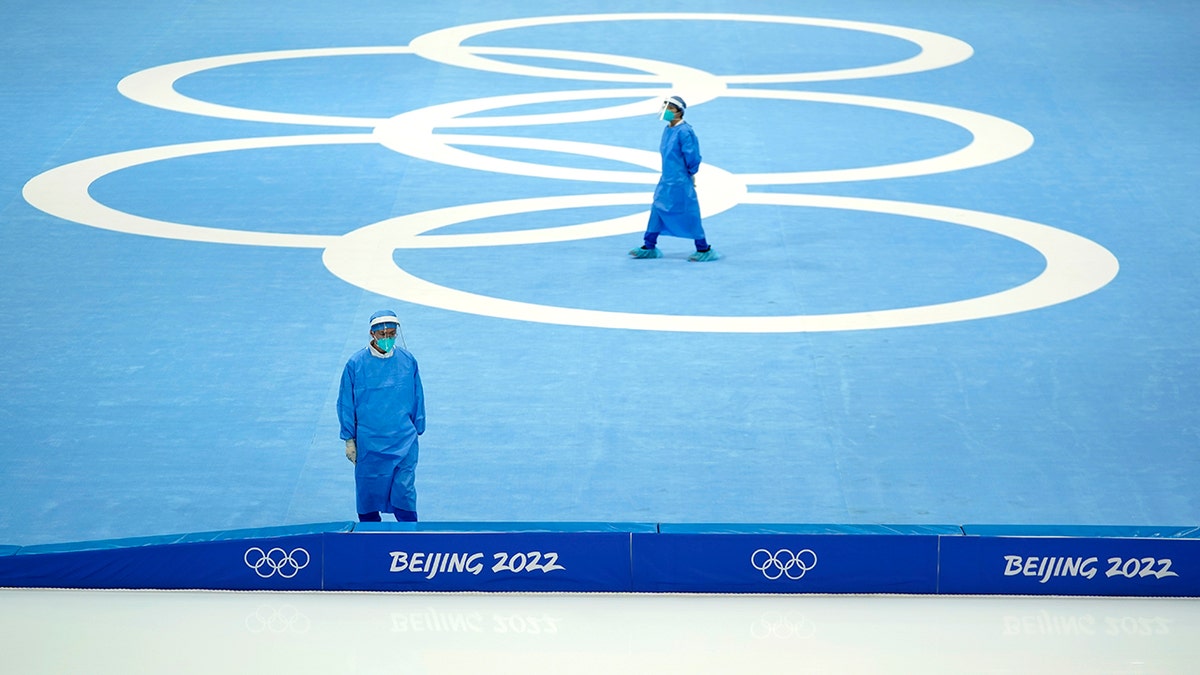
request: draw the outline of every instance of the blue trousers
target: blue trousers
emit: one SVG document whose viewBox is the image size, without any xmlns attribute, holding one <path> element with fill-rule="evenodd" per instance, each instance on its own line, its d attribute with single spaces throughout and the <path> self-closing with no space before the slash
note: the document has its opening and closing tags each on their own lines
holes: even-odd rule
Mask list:
<svg viewBox="0 0 1200 675">
<path fill-rule="evenodd" d="M 644 236 L 645 243 L 644 248 L 648 249 L 652 249 L 656 247 L 659 232 L 646 232 Z M 697 251 L 707 251 L 710 247 L 705 238 L 702 238 L 694 240 L 695 246 Z"/>
<path fill-rule="evenodd" d="M 393 509 L 393 514 L 398 522 L 418 522 L 417 512 L 400 509 Z M 381 522 L 381 516 L 380 512 L 371 512 L 369 513 L 358 513 L 359 522 Z"/>
</svg>

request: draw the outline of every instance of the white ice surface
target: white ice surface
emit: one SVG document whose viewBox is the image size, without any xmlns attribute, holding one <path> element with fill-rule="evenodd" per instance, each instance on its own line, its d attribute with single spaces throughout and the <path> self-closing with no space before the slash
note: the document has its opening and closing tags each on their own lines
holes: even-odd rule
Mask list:
<svg viewBox="0 0 1200 675">
<path fill-rule="evenodd" d="M 17 673 L 649 673 L 1187 673 L 1200 669 L 1200 601 L 1181 599 L 847 596 L 555 595 L 278 593 L 0 590 L 0 672 Z"/>
</svg>

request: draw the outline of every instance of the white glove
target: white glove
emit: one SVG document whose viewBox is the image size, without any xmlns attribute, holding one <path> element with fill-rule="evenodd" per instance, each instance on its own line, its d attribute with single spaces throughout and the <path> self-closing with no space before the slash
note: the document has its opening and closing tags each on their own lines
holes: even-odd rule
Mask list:
<svg viewBox="0 0 1200 675">
<path fill-rule="evenodd" d="M 346 448 L 345 453 L 347 458 L 351 463 L 356 464 L 357 456 L 356 442 L 355 439 L 349 439 L 345 441 Z"/>
</svg>

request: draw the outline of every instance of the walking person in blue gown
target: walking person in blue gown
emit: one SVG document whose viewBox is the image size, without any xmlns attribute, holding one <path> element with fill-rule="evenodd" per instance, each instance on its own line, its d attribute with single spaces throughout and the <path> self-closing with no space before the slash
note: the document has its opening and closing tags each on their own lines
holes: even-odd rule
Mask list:
<svg viewBox="0 0 1200 675">
<path fill-rule="evenodd" d="M 355 465 L 356 501 L 359 520 L 363 522 L 380 522 L 380 512 L 392 513 L 398 521 L 417 521 L 415 479 L 415 470 L 418 460 L 418 438 L 425 430 L 424 395 L 417 362 L 410 352 L 394 345 L 400 323 L 394 312 L 386 310 L 375 313 L 370 320 L 371 343 L 350 357 L 342 373 L 337 404 L 341 440 L 345 441 L 347 458 Z"/>
<path fill-rule="evenodd" d="M 661 118 L 669 123 L 664 129 L 660 143 L 660 153 L 662 157 L 662 173 L 655 190 L 643 246 L 629 251 L 630 256 L 639 259 L 651 259 L 663 257 L 656 245 L 660 233 L 694 240 L 696 251 L 687 258 L 693 262 L 705 262 L 717 260 L 719 256 L 707 242 L 701 221 L 700 209 L 695 186 L 695 175 L 701 165 L 701 155 L 698 140 L 692 126 L 683 120 L 686 104 L 680 96 L 672 96 L 665 100 Z"/>
</svg>

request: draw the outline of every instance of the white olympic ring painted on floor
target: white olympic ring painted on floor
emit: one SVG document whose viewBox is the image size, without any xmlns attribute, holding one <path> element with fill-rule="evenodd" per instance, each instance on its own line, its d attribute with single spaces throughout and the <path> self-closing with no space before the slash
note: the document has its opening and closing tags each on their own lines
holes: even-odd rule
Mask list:
<svg viewBox="0 0 1200 675">
<path fill-rule="evenodd" d="M 264 52 L 209 57 L 158 66 L 129 75 L 119 82 L 118 89 L 127 98 L 146 105 L 178 112 L 225 119 L 300 125 L 340 126 L 373 128 L 388 120 L 384 118 L 334 116 L 288 113 L 234 107 L 198 100 L 179 93 L 173 85 L 185 76 L 224 67 L 280 60 L 349 56 L 415 54 L 414 49 L 406 46 L 382 47 L 326 48 Z M 684 66 L 631 57 L 560 50 L 471 47 L 466 49 L 478 53 L 503 53 L 507 55 L 604 63 L 653 72 L 654 80 L 672 88 L 686 82 L 694 105 L 714 99 L 725 90 L 724 81 L 712 74 Z M 569 118 L 557 113 L 502 118 L 496 117 L 472 120 L 442 119 L 437 126 L 450 127 L 495 126 L 517 126 L 620 119 L 652 113 L 661 105 L 662 87 L 654 89 L 602 90 L 608 97 L 645 96 L 641 103 L 571 113 Z M 557 92 L 567 96 L 574 92 Z"/>
<path fill-rule="evenodd" d="M 918 102 L 853 95 L 773 90 L 727 89 L 726 83 L 793 82 L 893 75 L 952 65 L 970 56 L 970 46 L 947 36 L 891 26 L 819 19 L 732 14 L 615 14 L 547 17 L 470 24 L 414 37 L 409 46 L 290 50 L 197 59 L 143 70 L 120 81 L 119 91 L 137 102 L 181 112 L 249 121 L 371 128 L 373 132 L 250 138 L 172 145 L 100 156 L 51 169 L 28 182 L 23 193 L 30 204 L 53 215 L 92 226 L 141 235 L 219 243 L 325 249 L 323 260 L 333 274 L 376 293 L 419 304 L 482 315 L 557 324 L 647 330 L 722 332 L 787 332 L 853 330 L 922 325 L 1003 315 L 1053 305 L 1090 293 L 1108 283 L 1117 273 L 1117 261 L 1106 249 L 1084 238 L 1037 223 L 985 213 L 923 204 L 813 195 L 749 193 L 747 186 L 886 179 L 953 171 L 998 162 L 1026 151 L 1032 144 L 1032 135 L 1019 125 L 981 113 Z M 766 98 L 882 108 L 947 121 L 973 134 L 969 146 L 937 157 L 888 165 L 827 171 L 733 174 L 708 164 L 699 176 L 705 218 L 745 203 L 869 211 L 943 221 L 996 233 L 1036 248 L 1047 260 L 1047 268 L 1034 280 L 1002 292 L 961 301 L 910 308 L 837 314 L 745 317 L 654 315 L 574 309 L 510 301 L 446 288 L 407 273 L 392 260 L 394 250 L 545 243 L 641 232 L 646 212 L 597 222 L 532 230 L 464 235 L 427 234 L 443 226 L 496 216 L 575 207 L 648 204 L 647 194 L 604 194 L 526 199 L 466 205 L 411 214 L 362 227 L 342 235 L 315 235 L 220 229 L 150 219 L 108 208 L 91 198 L 88 187 L 101 177 L 131 166 L 207 153 L 322 144 L 378 144 L 414 157 L 468 169 L 581 181 L 650 184 L 657 182 L 658 153 L 590 143 L 497 136 L 436 134 L 433 129 L 525 125 L 605 120 L 643 114 L 658 105 L 660 89 L 589 90 L 498 96 L 434 105 L 385 119 L 292 114 L 238 108 L 194 100 L 175 92 L 174 83 L 184 76 L 219 67 L 283 59 L 371 54 L 412 54 L 440 62 L 498 72 L 575 79 L 669 83 L 673 91 L 687 90 L 695 105 L 720 97 Z M 776 75 L 724 76 L 651 60 L 572 51 L 461 46 L 464 39 L 500 30 L 558 23 L 649 19 L 763 21 L 867 31 L 906 39 L 923 47 L 920 56 L 892 64 L 847 70 Z M 596 171 L 504 160 L 461 150 L 451 145 L 530 149 L 603 158 L 643 167 L 648 171 Z M 639 102 L 578 112 L 470 118 L 464 116 L 523 104 L 636 97 Z M 486 59 L 479 55 L 525 56 L 610 64 L 644 72 L 644 76 L 527 67 Z"/>
<path fill-rule="evenodd" d="M 653 20 L 672 21 L 704 20 L 773 23 L 831 28 L 880 34 L 912 42 L 922 49 L 916 56 L 898 62 L 869 67 L 804 73 L 722 76 L 725 82 L 739 84 L 793 83 L 870 78 L 920 72 L 954 65 L 970 57 L 974 51 L 967 43 L 941 34 L 895 26 L 863 22 L 790 16 L 731 13 L 620 13 L 614 14 L 572 15 L 511 19 L 463 25 L 430 32 L 409 41 L 415 52 L 430 60 L 470 69 L 547 78 L 624 82 L 657 82 L 646 77 L 515 65 L 510 63 L 479 58 L 480 51 L 473 47 L 464 48 L 461 43 L 470 38 L 503 30 L 568 23 Z M 493 54 L 514 55 L 507 50 L 492 50 Z"/>
<path fill-rule="evenodd" d="M 655 168 L 654 173 L 574 169 L 487 157 L 450 147 L 454 144 L 572 152 L 572 148 L 585 145 L 563 141 L 474 135 L 446 135 L 433 133 L 433 127 L 448 126 L 447 121 L 462 122 L 461 115 L 517 105 L 613 97 L 612 90 L 556 92 L 476 99 L 432 106 L 391 118 L 376 127 L 375 134 L 381 144 L 399 153 L 451 166 L 516 175 L 597 182 L 657 183 L 660 155 L 617 148 L 592 155 Z M 744 185 L 783 185 L 892 179 L 957 171 L 1003 161 L 1027 151 L 1033 144 L 1032 134 L 1017 124 L 981 113 L 926 103 L 856 95 L 776 90 L 728 89 L 721 97 L 790 100 L 848 105 L 885 109 L 937 119 L 960 127 L 972 134 L 972 141 L 964 148 L 933 158 L 864 168 L 736 175 Z M 487 117 L 470 120 L 477 125 L 500 126 L 508 118 Z M 571 113 L 557 113 L 563 121 L 576 121 Z M 714 167 L 708 163 L 697 177 L 705 177 Z M 651 89 L 625 93 L 652 95 Z"/>
<path fill-rule="evenodd" d="M 94 181 L 120 170 L 153 162 L 205 154 L 239 150 L 328 144 L 375 143 L 370 134 L 339 134 L 270 137 L 213 141 L 154 147 L 99 156 L 56 167 L 37 176 L 27 183 L 23 191 L 26 201 L 38 209 L 61 218 L 98 228 L 138 235 L 209 243 L 308 248 L 323 248 L 335 242 L 338 236 L 295 234 L 216 228 L 176 223 L 137 216 L 104 206 L 91 197 L 88 188 Z"/>
<path fill-rule="evenodd" d="M 899 215 L 963 225 L 1014 239 L 1036 249 L 1046 258 L 1047 266 L 1038 277 L 1012 289 L 967 300 L 909 308 L 833 314 L 774 316 L 701 316 L 625 313 L 551 306 L 500 299 L 448 288 L 409 274 L 391 260 L 395 249 L 419 248 L 422 232 L 471 220 L 475 214 L 510 215 L 559 208 L 644 203 L 644 194 L 588 195 L 517 200 L 439 209 L 388 220 L 347 233 L 325 249 L 324 264 L 338 277 L 373 292 L 416 304 L 493 317 L 563 325 L 661 331 L 775 333 L 878 329 L 935 324 L 999 316 L 1045 307 L 1083 296 L 1107 284 L 1117 274 L 1118 262 L 1106 249 L 1078 235 L 1033 222 L 988 213 L 930 205 L 859 198 L 783 193 L 750 193 L 742 203 L 844 209 Z M 614 219 L 606 231 L 602 225 L 564 227 L 498 235 L 446 235 L 451 242 L 460 245 L 478 245 L 491 237 L 524 234 L 530 238 L 515 243 L 539 243 L 576 239 L 578 234 L 601 236 L 624 233 L 630 226 Z"/>
<path fill-rule="evenodd" d="M 184 76 L 215 68 L 273 60 L 334 56 L 416 54 L 428 60 L 476 70 L 537 77 L 632 83 L 673 84 L 676 91 L 682 88 L 679 81 L 694 78 L 734 84 L 773 84 L 857 79 L 910 74 L 950 66 L 968 59 L 974 50 L 965 42 L 937 33 L 875 23 L 801 17 L 720 13 L 642 13 L 551 16 L 515 19 L 463 25 L 430 32 L 411 40 L 409 46 L 304 49 L 221 56 L 185 61 L 147 69 L 124 78 L 117 87 L 128 98 L 147 105 L 176 111 L 223 118 L 282 123 L 373 127 L 383 120 L 374 119 L 278 113 L 225 106 L 196 100 L 178 93 L 172 85 Z M 684 66 L 625 56 L 561 50 L 462 46 L 464 40 L 496 31 L 555 24 L 635 20 L 701 20 L 758 22 L 812 26 L 867 32 L 903 39 L 921 47 L 918 55 L 902 61 L 868 67 L 827 71 L 760 75 L 718 76 Z M 501 55 L 592 62 L 645 71 L 646 75 L 540 68 L 480 58 L 480 55 Z M 710 100 L 689 89 L 688 96 L 693 105 Z M 620 113 L 617 117 L 646 112 L 646 107 Z M 657 98 L 648 104 L 657 106 Z"/>
<path fill-rule="evenodd" d="M 289 552 L 279 547 L 271 548 L 268 552 L 258 547 L 251 547 L 244 553 L 244 562 L 259 576 L 265 579 L 277 574 L 282 578 L 290 579 L 294 577 L 311 562 L 311 557 L 305 548 L 296 548 Z"/>
</svg>

